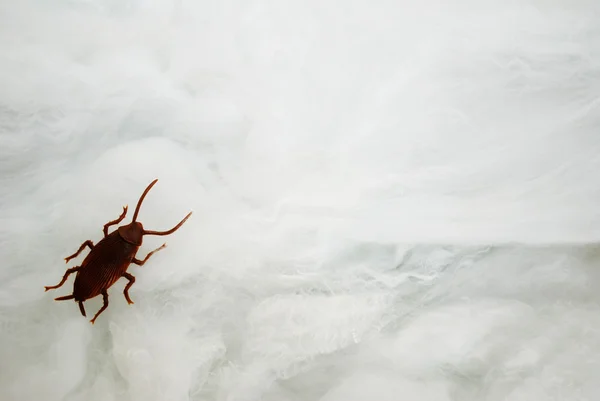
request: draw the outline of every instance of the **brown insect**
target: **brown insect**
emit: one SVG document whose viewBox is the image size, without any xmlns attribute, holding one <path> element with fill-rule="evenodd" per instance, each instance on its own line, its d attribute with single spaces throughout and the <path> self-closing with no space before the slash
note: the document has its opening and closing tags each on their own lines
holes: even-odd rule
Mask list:
<svg viewBox="0 0 600 401">
<path fill-rule="evenodd" d="M 144 230 L 142 224 L 136 221 L 141 204 L 149 191 L 159 179 L 154 179 L 144 191 L 139 200 L 131 224 L 119 227 L 109 235 L 108 228 L 119 223 L 125 218 L 127 211 L 127 205 L 123 207 L 123 211 L 119 218 L 104 225 L 103 232 L 105 237 L 95 245 L 89 239 L 83 243 L 75 254 L 65 258 L 66 262 L 79 255 L 86 246 L 92 249 L 81 265 L 68 269 L 64 275 L 60 283 L 54 286 L 46 286 L 45 291 L 61 287 L 71 273 L 77 273 L 74 283 L 73 294 L 55 298 L 58 301 L 73 299 L 78 303 L 82 316 L 86 316 L 83 302 L 102 294 L 104 304 L 91 321 L 93 325 L 95 320 L 108 306 L 108 288 L 122 277 L 129 280 L 123 292 L 128 304 L 133 304 L 129 296 L 128 291 L 135 281 L 135 277 L 126 271 L 131 263 L 142 266 L 154 253 L 166 247 L 166 243 L 149 253 L 143 260 L 138 260 L 135 256 L 142 243 L 142 236 L 147 235 L 157 235 L 162 236 L 171 234 L 181 227 L 190 216 L 191 212 L 178 224 L 170 230 L 161 232 Z"/>
</svg>

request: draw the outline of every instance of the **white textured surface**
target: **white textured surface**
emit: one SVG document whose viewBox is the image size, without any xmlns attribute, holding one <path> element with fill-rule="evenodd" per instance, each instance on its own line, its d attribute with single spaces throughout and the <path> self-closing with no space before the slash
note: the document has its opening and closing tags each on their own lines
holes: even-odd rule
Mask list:
<svg viewBox="0 0 600 401">
<path fill-rule="evenodd" d="M 595 243 L 600 237 L 599 180 L 600 4 L 590 1 L 295 1 L 39 1 L 1 2 L 0 8 L 0 392 L 2 401 L 184 401 L 595 400 L 600 391 L 599 253 Z M 103 224 L 117 217 L 126 203 L 132 211 L 142 190 L 154 178 L 160 179 L 147 198 L 139 218 L 148 229 L 168 229 L 191 209 L 195 214 L 145 266 L 130 268 L 137 280 L 130 293 L 135 305 L 128 306 L 122 294 L 126 279 L 109 290 L 110 306 L 92 327 L 73 302 L 53 302 L 52 298 L 72 292 L 72 278 L 59 290 L 44 294 L 43 286 L 57 283 L 67 267 L 62 260 L 87 239 L 99 241 Z M 161 238 L 147 238 L 141 256 L 163 243 Z M 101 298 L 87 302 L 88 317 L 101 307 Z"/>
</svg>

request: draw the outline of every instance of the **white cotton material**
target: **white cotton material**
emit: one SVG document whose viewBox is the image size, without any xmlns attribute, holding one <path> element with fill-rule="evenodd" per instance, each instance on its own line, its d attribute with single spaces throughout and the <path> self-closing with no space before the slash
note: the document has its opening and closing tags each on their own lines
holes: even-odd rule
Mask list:
<svg viewBox="0 0 600 401">
<path fill-rule="evenodd" d="M 600 3 L 596 1 L 352 0 L 258 1 L 125 0 L 19 0 L 0 3 L 0 401 L 549 401 L 594 400 L 600 393 L 600 130 Z M 72 294 L 74 275 L 58 290 L 44 292 L 89 253 L 88 249 L 66 265 L 64 260 L 86 240 L 101 241 L 103 225 L 129 206 L 128 223 L 142 190 L 157 177 L 138 215 L 147 230 L 167 230 L 193 210 L 191 218 L 169 237 L 145 236 L 138 258 L 167 242 L 144 266 L 131 265 L 133 306 L 124 300 L 125 277 L 109 289 L 109 305 L 93 326 L 89 321 L 102 305 L 102 296 L 86 301 L 87 319 L 73 301 L 54 302 L 53 298 Z"/>
</svg>

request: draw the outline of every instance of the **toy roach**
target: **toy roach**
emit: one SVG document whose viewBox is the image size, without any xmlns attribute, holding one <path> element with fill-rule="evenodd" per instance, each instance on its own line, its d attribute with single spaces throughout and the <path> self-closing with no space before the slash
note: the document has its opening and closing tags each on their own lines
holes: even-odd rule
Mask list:
<svg viewBox="0 0 600 401">
<path fill-rule="evenodd" d="M 123 276 L 129 281 L 125 288 L 123 293 L 128 304 L 132 304 L 128 291 L 135 281 L 135 277 L 126 271 L 131 263 L 141 266 L 156 252 L 166 247 L 166 243 L 149 253 L 143 260 L 138 260 L 135 256 L 142 243 L 142 236 L 147 235 L 156 235 L 163 236 L 171 234 L 181 227 L 190 216 L 191 212 L 178 224 L 170 230 L 161 232 L 144 230 L 143 225 L 136 221 L 140 207 L 146 195 L 159 179 L 154 179 L 144 191 L 139 200 L 131 223 L 127 225 L 118 227 L 114 232 L 108 234 L 108 228 L 119 223 L 125 218 L 127 211 L 127 206 L 123 206 L 123 211 L 119 218 L 104 225 L 103 232 L 105 237 L 95 245 L 89 240 L 85 241 L 74 254 L 65 258 L 66 262 L 79 255 L 86 246 L 92 249 L 81 265 L 68 269 L 64 275 L 60 283 L 55 286 L 46 286 L 45 291 L 61 287 L 71 273 L 77 273 L 74 283 L 73 294 L 56 298 L 55 301 L 60 301 L 73 299 L 78 303 L 82 316 L 86 316 L 83 302 L 102 294 L 103 298 L 103 305 L 91 321 L 93 325 L 95 320 L 108 306 L 108 289 Z"/>
</svg>

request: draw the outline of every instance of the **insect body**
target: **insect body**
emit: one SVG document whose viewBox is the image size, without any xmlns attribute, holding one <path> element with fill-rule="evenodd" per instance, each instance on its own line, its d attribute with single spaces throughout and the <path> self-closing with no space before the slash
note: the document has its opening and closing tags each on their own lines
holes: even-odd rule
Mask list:
<svg viewBox="0 0 600 401">
<path fill-rule="evenodd" d="M 66 262 L 76 257 L 88 246 L 91 250 L 81 265 L 68 269 L 64 275 L 60 283 L 54 286 L 46 286 L 45 291 L 61 287 L 71 273 L 77 273 L 74 283 L 73 294 L 56 298 L 56 301 L 68 300 L 73 299 L 78 302 L 81 313 L 85 318 L 86 314 L 83 302 L 102 294 L 103 298 L 103 305 L 91 321 L 93 325 L 95 320 L 108 306 L 108 296 L 107 289 L 123 276 L 129 281 L 123 292 L 128 304 L 132 304 L 128 291 L 135 281 L 135 277 L 126 271 L 131 263 L 142 266 L 156 252 L 166 247 L 166 243 L 149 253 L 142 261 L 134 257 L 142 243 L 143 235 L 158 235 L 162 236 L 171 234 L 181 227 L 193 212 L 188 213 L 185 218 L 170 230 L 161 232 L 145 230 L 140 222 L 136 221 L 141 204 L 149 191 L 158 180 L 154 179 L 148 186 L 140 197 L 131 223 L 121 227 L 109 234 L 108 228 L 121 222 L 127 214 L 127 206 L 123 207 L 123 211 L 119 218 L 105 224 L 103 230 L 104 238 L 95 245 L 89 240 L 85 241 L 74 254 L 65 258 Z"/>
</svg>

